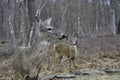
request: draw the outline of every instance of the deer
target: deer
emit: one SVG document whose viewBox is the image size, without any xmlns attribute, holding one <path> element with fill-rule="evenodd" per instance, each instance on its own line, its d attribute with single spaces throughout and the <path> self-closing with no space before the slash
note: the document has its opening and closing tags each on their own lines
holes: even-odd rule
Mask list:
<svg viewBox="0 0 120 80">
<path fill-rule="evenodd" d="M 36 45 L 30 46 L 26 47 L 28 46 L 22 46 L 17 48 L 16 53 L 15 57 L 14 55 L 12 61 L 13 76 L 13 80 L 20 80 L 18 79 L 23 80 L 38 80 L 38 77 L 41 70 L 41 62 L 42 62 L 40 58 L 40 55 L 37 56 L 37 60 L 38 61 L 37 63 L 35 62 L 34 64 L 34 61 L 36 61 L 36 59 L 33 59 L 36 58 L 36 57 L 33 58 L 33 56 L 36 53 L 40 54 L 39 53 L 41 52 L 39 48 L 40 48 L 41 44 L 39 43 L 42 43 L 43 46 L 45 46 L 49 44 L 49 42 L 47 41 L 43 41 L 47 38 L 51 36 L 54 38 L 58 38 L 59 40 L 59 30 L 58 32 L 55 30 L 54 29 L 54 27 L 50 25 L 51 21 L 52 18 L 50 18 L 42 22 L 38 20 L 37 19 L 36 24 L 39 29 L 37 29 L 38 34 L 37 38 L 41 39 L 40 40 L 38 40 L 36 41 Z M 35 71 L 36 71 L 34 76 L 29 75 L 31 74 L 31 72 L 33 64 L 37 65 L 34 67 L 36 68 Z M 64 34 L 62 34 L 60 39 L 65 38 L 66 38 L 68 37 Z M 30 53 L 31 52 L 32 52 L 34 46 L 35 50 L 37 48 L 37 53 L 36 51 L 34 54 Z M 43 57 L 42 60 L 44 60 Z M 56 35 L 57 32 L 58 34 Z M 54 32 L 52 31 L 54 30 Z M 39 41 L 41 40 L 41 42 Z M 43 53 L 45 53 L 44 51 Z M 37 44 L 37 47 L 36 46 Z"/>
<path fill-rule="evenodd" d="M 76 54 L 78 53 L 77 50 L 76 42 L 75 38 L 70 38 L 69 41 L 69 43 L 66 43 L 61 41 L 55 44 L 54 44 L 55 58 L 55 64 L 58 64 L 56 63 L 61 64 L 61 61 L 63 57 L 64 57 L 68 58 L 69 62 L 69 69 L 72 69 L 72 65 L 73 63 L 73 68 L 76 68 L 76 61 L 75 63 Z"/>
<path fill-rule="evenodd" d="M 18 79 L 23 80 L 38 80 L 38 76 L 41 70 L 41 62 L 42 61 L 38 60 L 39 61 L 35 68 L 37 69 L 35 70 L 36 72 L 35 76 L 32 76 L 31 78 L 30 74 L 32 69 L 32 62 L 31 64 L 32 60 L 31 62 L 32 59 L 30 59 L 33 54 L 32 53 L 28 53 L 32 50 L 32 47 L 30 46 L 26 47 L 28 46 L 20 46 L 22 47 L 18 47 L 16 53 L 15 51 L 15 55 L 12 57 L 12 61 L 10 62 L 12 62 L 13 76 L 13 80 L 20 80 Z M 39 30 L 40 35 L 43 39 L 43 36 L 47 36 L 51 33 L 52 33 L 53 26 L 50 25 L 51 19 L 50 18 L 40 23 Z M 45 45 L 47 44 L 46 42 Z"/>
</svg>

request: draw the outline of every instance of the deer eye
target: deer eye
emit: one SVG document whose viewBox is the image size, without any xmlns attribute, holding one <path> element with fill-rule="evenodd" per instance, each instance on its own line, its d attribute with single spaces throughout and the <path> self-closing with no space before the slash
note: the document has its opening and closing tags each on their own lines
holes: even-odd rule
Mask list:
<svg viewBox="0 0 120 80">
<path fill-rule="evenodd" d="M 53 30 L 51 28 L 47 28 L 47 30 Z"/>
<path fill-rule="evenodd" d="M 47 28 L 47 31 L 53 33 L 53 29 L 51 28 Z"/>
</svg>

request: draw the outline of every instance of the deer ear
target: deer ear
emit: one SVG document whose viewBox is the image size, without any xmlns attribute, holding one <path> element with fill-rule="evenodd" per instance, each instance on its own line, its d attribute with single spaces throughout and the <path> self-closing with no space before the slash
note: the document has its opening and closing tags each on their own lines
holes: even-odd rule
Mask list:
<svg viewBox="0 0 120 80">
<path fill-rule="evenodd" d="M 51 24 L 52 18 L 51 16 L 50 18 L 46 20 L 41 24 L 50 25 Z"/>
</svg>

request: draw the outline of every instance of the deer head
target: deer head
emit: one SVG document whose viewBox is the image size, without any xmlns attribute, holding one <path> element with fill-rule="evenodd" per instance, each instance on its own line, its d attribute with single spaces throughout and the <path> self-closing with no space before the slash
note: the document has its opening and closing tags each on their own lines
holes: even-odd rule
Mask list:
<svg viewBox="0 0 120 80">
<path fill-rule="evenodd" d="M 43 35 L 45 38 L 45 35 L 48 39 L 48 36 L 54 39 L 58 39 L 61 40 L 65 39 L 68 40 L 68 35 L 65 33 L 64 33 L 61 31 L 57 29 L 53 26 L 51 26 L 51 24 L 52 18 L 50 18 L 46 20 L 42 22 L 43 21 L 39 20 L 39 29 L 40 37 L 41 35 L 43 39 Z"/>
<path fill-rule="evenodd" d="M 41 31 L 52 32 L 52 31 L 54 27 L 52 26 L 51 25 L 52 18 L 50 18 L 46 20 L 40 24 L 40 26 L 39 30 Z"/>
</svg>

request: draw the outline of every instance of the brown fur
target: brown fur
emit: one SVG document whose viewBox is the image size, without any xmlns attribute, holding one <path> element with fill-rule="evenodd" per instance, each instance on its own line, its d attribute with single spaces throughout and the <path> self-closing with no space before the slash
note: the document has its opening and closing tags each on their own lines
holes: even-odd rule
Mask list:
<svg viewBox="0 0 120 80">
<path fill-rule="evenodd" d="M 69 44 L 62 42 L 57 43 L 54 45 L 54 49 L 56 53 L 55 56 L 55 61 L 57 62 L 56 65 L 57 63 L 60 64 L 63 57 L 63 56 L 68 58 L 69 60 L 69 65 L 70 63 L 69 68 L 71 68 L 72 63 L 74 68 L 76 67 L 76 65 L 75 60 L 77 52 L 77 46 L 73 44 L 73 41 L 71 41 L 70 44 Z"/>
</svg>

